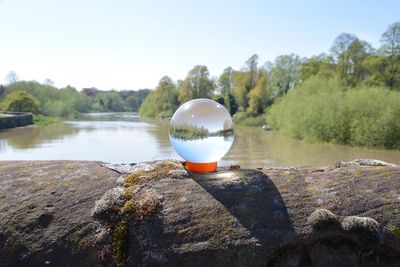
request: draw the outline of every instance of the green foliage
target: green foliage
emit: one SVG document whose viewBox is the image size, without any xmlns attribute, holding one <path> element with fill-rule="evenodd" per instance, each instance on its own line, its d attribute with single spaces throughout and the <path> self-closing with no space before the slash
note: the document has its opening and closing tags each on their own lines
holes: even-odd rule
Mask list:
<svg viewBox="0 0 400 267">
<path fill-rule="evenodd" d="M 94 111 L 105 112 L 118 112 L 125 111 L 126 109 L 125 104 L 118 92 L 108 91 L 110 92 L 101 92 L 96 95 L 92 108 Z"/>
<path fill-rule="evenodd" d="M 140 89 L 136 91 L 130 90 L 123 90 L 119 92 L 119 94 L 125 103 L 124 105 L 126 109 L 126 111 L 137 112 L 138 112 L 140 107 L 144 100 L 151 91 L 152 90 L 146 89 Z"/>
<path fill-rule="evenodd" d="M 181 104 L 192 99 L 199 98 L 210 98 L 215 88 L 214 81 L 210 80 L 209 76 L 209 72 L 207 67 L 203 65 L 196 65 L 193 69 L 189 71 L 188 75 L 179 87 L 179 93 L 178 98 Z"/>
<path fill-rule="evenodd" d="M 233 70 L 231 67 L 227 67 L 229 68 L 224 69 L 223 73 L 220 76 L 218 80 L 218 84 L 220 88 L 221 94 L 224 95 L 231 94 L 232 92 L 233 81 L 232 80 Z"/>
<path fill-rule="evenodd" d="M 300 76 L 302 81 L 306 80 L 312 76 L 317 74 L 326 76 L 327 78 L 331 77 L 335 75 L 335 65 L 332 57 L 324 55 L 319 55 L 321 56 L 310 58 L 303 63 L 300 68 Z"/>
<path fill-rule="evenodd" d="M 58 118 L 54 117 L 48 117 L 41 115 L 35 115 L 34 113 L 33 117 L 33 121 L 35 125 L 37 125 L 44 126 L 53 124 L 61 122 L 60 121 Z"/>
<path fill-rule="evenodd" d="M 74 88 L 67 86 L 66 88 L 58 89 L 52 86 L 44 85 L 34 81 L 21 81 L 8 85 L 6 89 L 7 93 L 22 90 L 28 92 L 40 101 L 40 112 L 44 115 L 48 116 L 63 117 L 71 116 L 78 113 L 83 112 L 89 111 L 89 105 L 85 96 Z"/>
<path fill-rule="evenodd" d="M 225 105 L 225 100 L 224 95 L 220 94 L 215 94 L 217 95 L 214 95 L 210 98 L 213 100 L 217 102 L 222 105 Z"/>
<path fill-rule="evenodd" d="M 259 68 L 258 56 L 254 54 L 245 61 L 243 68 L 237 71 L 228 66 L 218 78 L 211 78 L 207 66 L 197 65 L 192 68 L 184 80 L 179 80 L 176 84 L 168 77 L 163 77 L 154 91 L 146 89 L 135 91 L 101 91 L 95 88 L 84 88 L 81 93 L 69 86 L 59 89 L 54 87 L 52 81 L 47 79 L 44 83 L 20 81 L 15 71 L 6 76 L 7 86 L 0 85 L 0 109 L 40 111 L 45 116 L 67 117 L 90 111 L 110 112 L 127 111 L 139 111 L 140 115 L 146 117 L 171 117 L 180 104 L 195 98 L 211 98 L 225 106 L 237 123 L 248 125 L 262 125 L 266 123 L 265 111 L 268 110 L 268 122 L 276 129 L 288 135 L 302 139 L 391 148 L 399 149 L 400 117 L 400 22 L 395 22 L 382 34 L 381 47 L 375 50 L 371 45 L 352 34 L 342 33 L 333 42 L 330 55 L 322 55 L 303 60 L 298 55 L 292 54 L 278 56 L 273 63 L 267 62 Z M 24 91 L 32 95 L 21 102 L 15 101 L 17 91 Z M 47 119 L 37 117 L 36 120 L 39 124 Z M 188 131 L 181 131 L 181 135 L 188 136 Z M 16 104 L 9 105 L 11 97 Z M 30 102 L 30 108 L 25 107 Z"/>
<path fill-rule="evenodd" d="M 399 118 L 400 112 L 400 93 L 382 89 L 362 86 L 352 90 L 345 88 L 337 77 L 327 79 L 322 76 L 318 75 L 312 77 L 280 99 L 269 109 L 267 117 L 272 127 L 292 137 L 314 141 L 337 142 L 337 143 L 368 146 L 400 149 L 400 122 Z"/>
<path fill-rule="evenodd" d="M 2 106 L 6 111 L 17 112 L 26 112 L 39 113 L 39 103 L 37 99 L 35 97 L 28 93 L 24 91 L 16 91 L 7 95 L 3 101 Z"/>
<path fill-rule="evenodd" d="M 178 107 L 178 94 L 176 86 L 172 80 L 169 77 L 165 76 L 160 81 L 157 87 L 154 91 L 150 93 L 144 101 L 139 110 L 140 115 L 146 117 L 171 117 L 175 111 Z"/>
<path fill-rule="evenodd" d="M 277 57 L 273 63 L 268 71 L 270 76 L 270 84 L 272 93 L 274 97 L 278 97 L 283 94 L 287 93 L 290 89 L 294 88 L 300 81 L 300 72 L 301 60 L 299 56 L 294 54 L 290 54 L 288 55 L 282 55 Z"/>
<path fill-rule="evenodd" d="M 143 89 L 137 91 L 127 90 L 118 92 L 114 91 L 101 91 L 94 88 L 86 88 L 79 92 L 74 88 L 70 86 L 59 89 L 53 86 L 47 81 L 47 85 L 32 81 L 17 81 L 5 87 L 0 86 L 0 99 L 10 93 L 22 90 L 34 96 L 40 103 L 39 109 L 42 115 L 56 117 L 71 117 L 83 113 L 93 111 L 104 112 L 137 111 L 143 100 L 151 90 Z"/>
<path fill-rule="evenodd" d="M 252 116 L 256 116 L 262 113 L 263 113 L 264 110 L 269 100 L 270 94 L 268 91 L 266 74 L 262 72 L 260 72 L 258 81 L 257 82 L 255 87 L 248 93 L 249 105 L 248 110 L 247 108 L 247 113 Z"/>
<path fill-rule="evenodd" d="M 247 94 L 251 88 L 249 87 L 250 85 L 251 76 L 249 72 L 243 71 L 234 71 L 232 75 L 233 85 L 233 95 L 238 106 L 243 108 L 244 109 L 248 107 L 248 98 Z"/>
<path fill-rule="evenodd" d="M 234 97 L 232 94 L 229 94 L 224 96 L 224 105 L 228 111 L 232 115 L 236 113 L 238 109 L 238 106 Z"/>
<path fill-rule="evenodd" d="M 253 117 L 254 116 L 249 116 L 246 112 L 240 111 L 238 113 L 237 111 L 233 117 L 234 122 L 237 124 L 243 125 L 246 126 L 261 126 L 266 124 L 266 119 L 265 114 L 260 115 Z"/>
<path fill-rule="evenodd" d="M 400 22 L 396 22 L 388 26 L 387 30 L 383 33 L 381 39 L 382 47 L 381 49 L 385 55 L 390 56 L 388 57 L 399 56 L 400 54 Z"/>
</svg>

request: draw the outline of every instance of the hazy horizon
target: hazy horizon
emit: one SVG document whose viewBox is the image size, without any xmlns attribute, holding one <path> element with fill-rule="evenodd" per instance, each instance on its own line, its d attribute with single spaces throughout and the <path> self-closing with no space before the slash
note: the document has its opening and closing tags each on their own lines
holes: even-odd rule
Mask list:
<svg viewBox="0 0 400 267">
<path fill-rule="evenodd" d="M 194 66 L 200 64 L 208 66 L 211 76 L 219 76 L 228 65 L 238 70 L 252 54 L 257 53 L 261 65 L 283 54 L 295 53 L 303 57 L 327 53 L 335 37 L 344 32 L 352 33 L 377 48 L 381 35 L 389 25 L 399 20 L 400 3 L 395 1 L 356 1 L 350 2 L 344 1 L 326 2 L 313 0 L 300 2 L 292 1 L 219 1 L 186 2 L 174 1 L 151 1 L 151 3 L 138 1 L 120 1 L 112 3 L 108 1 L 52 1 L 0 0 L 0 29 L 3 35 L 0 45 L 0 84 L 5 82 L 4 78 L 11 71 L 15 71 L 21 80 L 36 80 L 40 82 L 48 78 L 55 82 L 55 86 L 60 87 L 70 85 L 80 89 L 90 87 L 95 87 L 102 90 L 154 88 L 162 76 L 169 75 L 173 80 L 184 79 L 188 71 Z"/>
</svg>

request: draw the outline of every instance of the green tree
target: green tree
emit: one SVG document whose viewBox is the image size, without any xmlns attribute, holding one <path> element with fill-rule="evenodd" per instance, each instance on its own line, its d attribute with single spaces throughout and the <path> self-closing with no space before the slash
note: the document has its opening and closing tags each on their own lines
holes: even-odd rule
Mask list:
<svg viewBox="0 0 400 267">
<path fill-rule="evenodd" d="M 232 94 L 233 84 L 233 68 L 229 67 L 225 69 L 221 75 L 218 80 L 218 84 L 220 89 L 221 95 L 223 99 L 223 103 L 222 103 L 229 112 L 233 115 L 237 110 L 237 105 L 235 100 Z"/>
<path fill-rule="evenodd" d="M 327 78 L 331 77 L 336 74 L 335 73 L 335 67 L 336 67 L 331 56 L 328 56 L 324 54 L 320 54 L 322 55 L 316 57 L 312 57 L 308 59 L 303 63 L 301 65 L 300 69 L 300 73 L 301 81 L 304 81 L 308 79 L 312 76 L 318 74 L 320 74 L 326 76 Z"/>
<path fill-rule="evenodd" d="M 28 93 L 24 91 L 17 91 L 9 94 L 5 97 L 3 105 L 6 111 L 19 112 L 31 112 L 36 114 L 39 113 L 39 103 L 37 99 L 35 97 Z"/>
<path fill-rule="evenodd" d="M 363 61 L 363 68 L 366 75 L 366 77 L 364 81 L 365 84 L 369 86 L 383 86 L 387 85 L 386 82 L 388 67 L 387 69 L 388 62 L 385 56 L 379 55 L 368 55 Z"/>
<path fill-rule="evenodd" d="M 383 33 L 380 40 L 382 44 L 381 50 L 383 51 L 385 55 L 390 56 L 396 56 L 400 55 L 400 22 L 396 22 L 388 26 L 387 30 Z"/>
<path fill-rule="evenodd" d="M 260 115 L 262 113 L 269 102 L 269 94 L 267 86 L 267 80 L 266 73 L 262 71 L 260 71 L 259 78 L 257 82 L 255 87 L 250 91 L 248 95 L 249 101 L 249 106 L 247 110 L 247 114 L 254 116 Z"/>
<path fill-rule="evenodd" d="M 332 45 L 330 49 L 331 55 L 332 55 L 335 62 L 339 62 L 344 53 L 348 50 L 350 46 L 354 41 L 359 39 L 353 34 L 345 33 L 341 33 L 341 34 L 337 36 L 334 40 Z"/>
<path fill-rule="evenodd" d="M 285 94 L 291 89 L 295 87 L 300 81 L 300 67 L 302 62 L 300 56 L 293 54 L 283 55 L 279 56 L 275 59 L 274 63 L 270 69 L 270 77 L 271 89 L 274 97 L 281 96 L 279 95 Z"/>
<path fill-rule="evenodd" d="M 246 86 L 247 91 L 250 91 L 255 85 L 257 81 L 258 77 L 258 56 L 257 54 L 253 54 L 246 62 L 245 66 L 242 70 L 249 73 L 249 80 L 247 85 Z"/>
<path fill-rule="evenodd" d="M 129 110 L 134 112 L 138 111 L 141 104 L 140 100 L 137 96 L 131 95 L 124 100 L 129 108 Z"/>
<path fill-rule="evenodd" d="M 232 82 L 233 71 L 232 67 L 226 67 L 223 72 L 220 76 L 218 80 L 218 84 L 222 95 L 227 95 L 232 93 L 233 81 Z"/>
<path fill-rule="evenodd" d="M 34 81 L 19 81 L 6 86 L 6 92 L 9 93 L 16 91 L 25 91 L 29 93 L 39 100 L 40 106 L 40 110 L 43 115 L 50 116 L 66 117 L 74 115 L 81 112 L 87 112 L 91 108 L 87 97 L 83 94 L 79 92 L 74 88 L 70 86 L 59 89 L 55 87 L 38 83 Z"/>
<path fill-rule="evenodd" d="M 250 90 L 249 85 L 250 78 L 250 74 L 249 72 L 241 71 L 234 71 L 232 75 L 233 87 L 233 88 L 232 92 L 235 100 L 238 105 L 239 109 L 243 111 L 248 107 L 248 91 Z"/>
<path fill-rule="evenodd" d="M 363 62 L 366 57 L 371 54 L 373 50 L 370 44 L 364 41 L 360 40 L 354 35 L 346 33 L 342 33 L 335 39 L 331 49 L 332 56 L 336 59 L 337 67 L 337 72 L 339 76 L 345 85 L 354 86 L 358 85 L 363 80 L 366 78 L 366 71 L 363 67 Z"/>
<path fill-rule="evenodd" d="M 390 25 L 387 30 L 383 33 L 380 41 L 382 45 L 380 49 L 386 57 L 385 81 L 388 86 L 392 88 L 396 88 L 400 90 L 400 21 Z"/>
<path fill-rule="evenodd" d="M 197 98 L 210 98 L 215 88 L 214 82 L 209 77 L 209 72 L 207 67 L 203 65 L 196 65 L 193 69 L 189 71 L 188 75 L 179 87 L 179 94 L 178 98 L 181 104 L 189 100 Z"/>
<path fill-rule="evenodd" d="M 146 117 L 171 117 L 177 108 L 179 104 L 177 96 L 178 97 L 176 85 L 167 75 L 160 80 L 158 85 L 155 90 L 148 95 L 145 99 L 139 110 L 140 115 Z"/>
<path fill-rule="evenodd" d="M 250 58 L 246 60 L 244 67 L 239 71 L 234 71 L 232 74 L 233 88 L 232 92 L 236 102 L 239 106 L 239 110 L 244 111 L 247 109 L 249 103 L 248 94 L 254 87 L 258 79 L 258 55 L 254 53 Z"/>
<path fill-rule="evenodd" d="M 95 98 L 93 107 L 92 108 L 97 111 L 106 112 L 118 112 L 123 111 L 125 110 L 125 106 L 123 101 L 119 94 L 116 92 L 110 91 L 108 92 L 101 92 L 97 94 Z"/>
</svg>

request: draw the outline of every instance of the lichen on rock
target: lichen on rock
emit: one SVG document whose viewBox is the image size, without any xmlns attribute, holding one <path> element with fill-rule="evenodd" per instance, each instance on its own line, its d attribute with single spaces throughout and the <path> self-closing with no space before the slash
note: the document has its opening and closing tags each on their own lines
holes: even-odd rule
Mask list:
<svg viewBox="0 0 400 267">
<path fill-rule="evenodd" d="M 343 220 L 341 225 L 344 231 L 350 233 L 355 233 L 365 241 L 378 242 L 382 236 L 380 227 L 379 223 L 375 220 L 371 218 L 367 217 L 351 216 L 346 216 Z"/>
<path fill-rule="evenodd" d="M 115 257 L 117 262 L 117 266 L 125 266 L 126 264 L 127 255 L 128 251 L 128 243 L 129 239 L 128 235 L 129 231 L 129 225 L 127 221 L 126 220 L 122 220 L 111 228 L 112 241 L 111 248 L 112 246 L 112 251 Z"/>
<path fill-rule="evenodd" d="M 97 201 L 91 214 L 97 219 L 106 224 L 111 233 L 111 244 L 113 257 L 116 261 L 118 266 L 125 266 L 127 257 L 126 252 L 129 245 L 128 239 L 129 231 L 129 220 L 144 220 L 150 217 L 160 205 L 161 197 L 151 189 L 145 190 L 140 194 L 137 194 L 140 188 L 150 182 L 168 178 L 175 179 L 181 179 L 189 175 L 181 163 L 177 161 L 168 160 L 152 163 L 144 163 L 133 165 L 102 165 L 123 174 L 128 170 L 135 170 L 125 176 L 121 176 L 117 181 L 118 186 L 107 191 L 100 200 Z"/>
<path fill-rule="evenodd" d="M 362 166 L 375 166 L 394 167 L 398 167 L 394 164 L 385 162 L 385 161 L 373 159 L 354 159 L 356 160 L 348 161 L 341 161 L 334 164 L 333 168 L 349 167 Z"/>
<path fill-rule="evenodd" d="M 307 223 L 316 229 L 321 229 L 329 227 L 334 227 L 339 225 L 339 224 L 337 216 L 330 211 L 326 209 L 317 209 L 307 218 Z"/>
<path fill-rule="evenodd" d="M 149 181 L 163 179 L 168 178 L 179 179 L 188 176 L 188 173 L 180 162 L 171 160 L 167 160 L 165 161 L 161 161 L 157 162 L 149 168 L 141 170 L 138 170 L 132 173 L 125 177 L 125 187 L 135 186 L 139 185 L 144 184 Z"/>
<path fill-rule="evenodd" d="M 110 221 L 117 220 L 117 218 L 120 214 L 120 210 L 124 205 L 125 201 L 124 192 L 124 187 L 116 187 L 109 190 L 104 194 L 100 200 L 96 201 L 95 206 L 92 211 L 92 215 L 97 219 L 101 220 Z"/>
</svg>

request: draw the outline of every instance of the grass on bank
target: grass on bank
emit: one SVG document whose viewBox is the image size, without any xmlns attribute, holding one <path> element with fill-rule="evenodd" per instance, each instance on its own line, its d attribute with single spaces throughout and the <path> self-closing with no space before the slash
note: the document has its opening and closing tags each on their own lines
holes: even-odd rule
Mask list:
<svg viewBox="0 0 400 267">
<path fill-rule="evenodd" d="M 234 114 L 233 119 L 234 123 L 239 125 L 248 126 L 262 126 L 266 124 L 266 118 L 265 114 L 263 114 L 256 116 L 250 116 L 248 115 L 244 112 L 238 112 Z"/>
<path fill-rule="evenodd" d="M 35 115 L 34 113 L 33 117 L 33 121 L 35 125 L 41 126 L 45 126 L 54 124 L 59 123 L 61 122 L 60 118 L 54 117 L 49 117 L 41 115 Z"/>
</svg>

